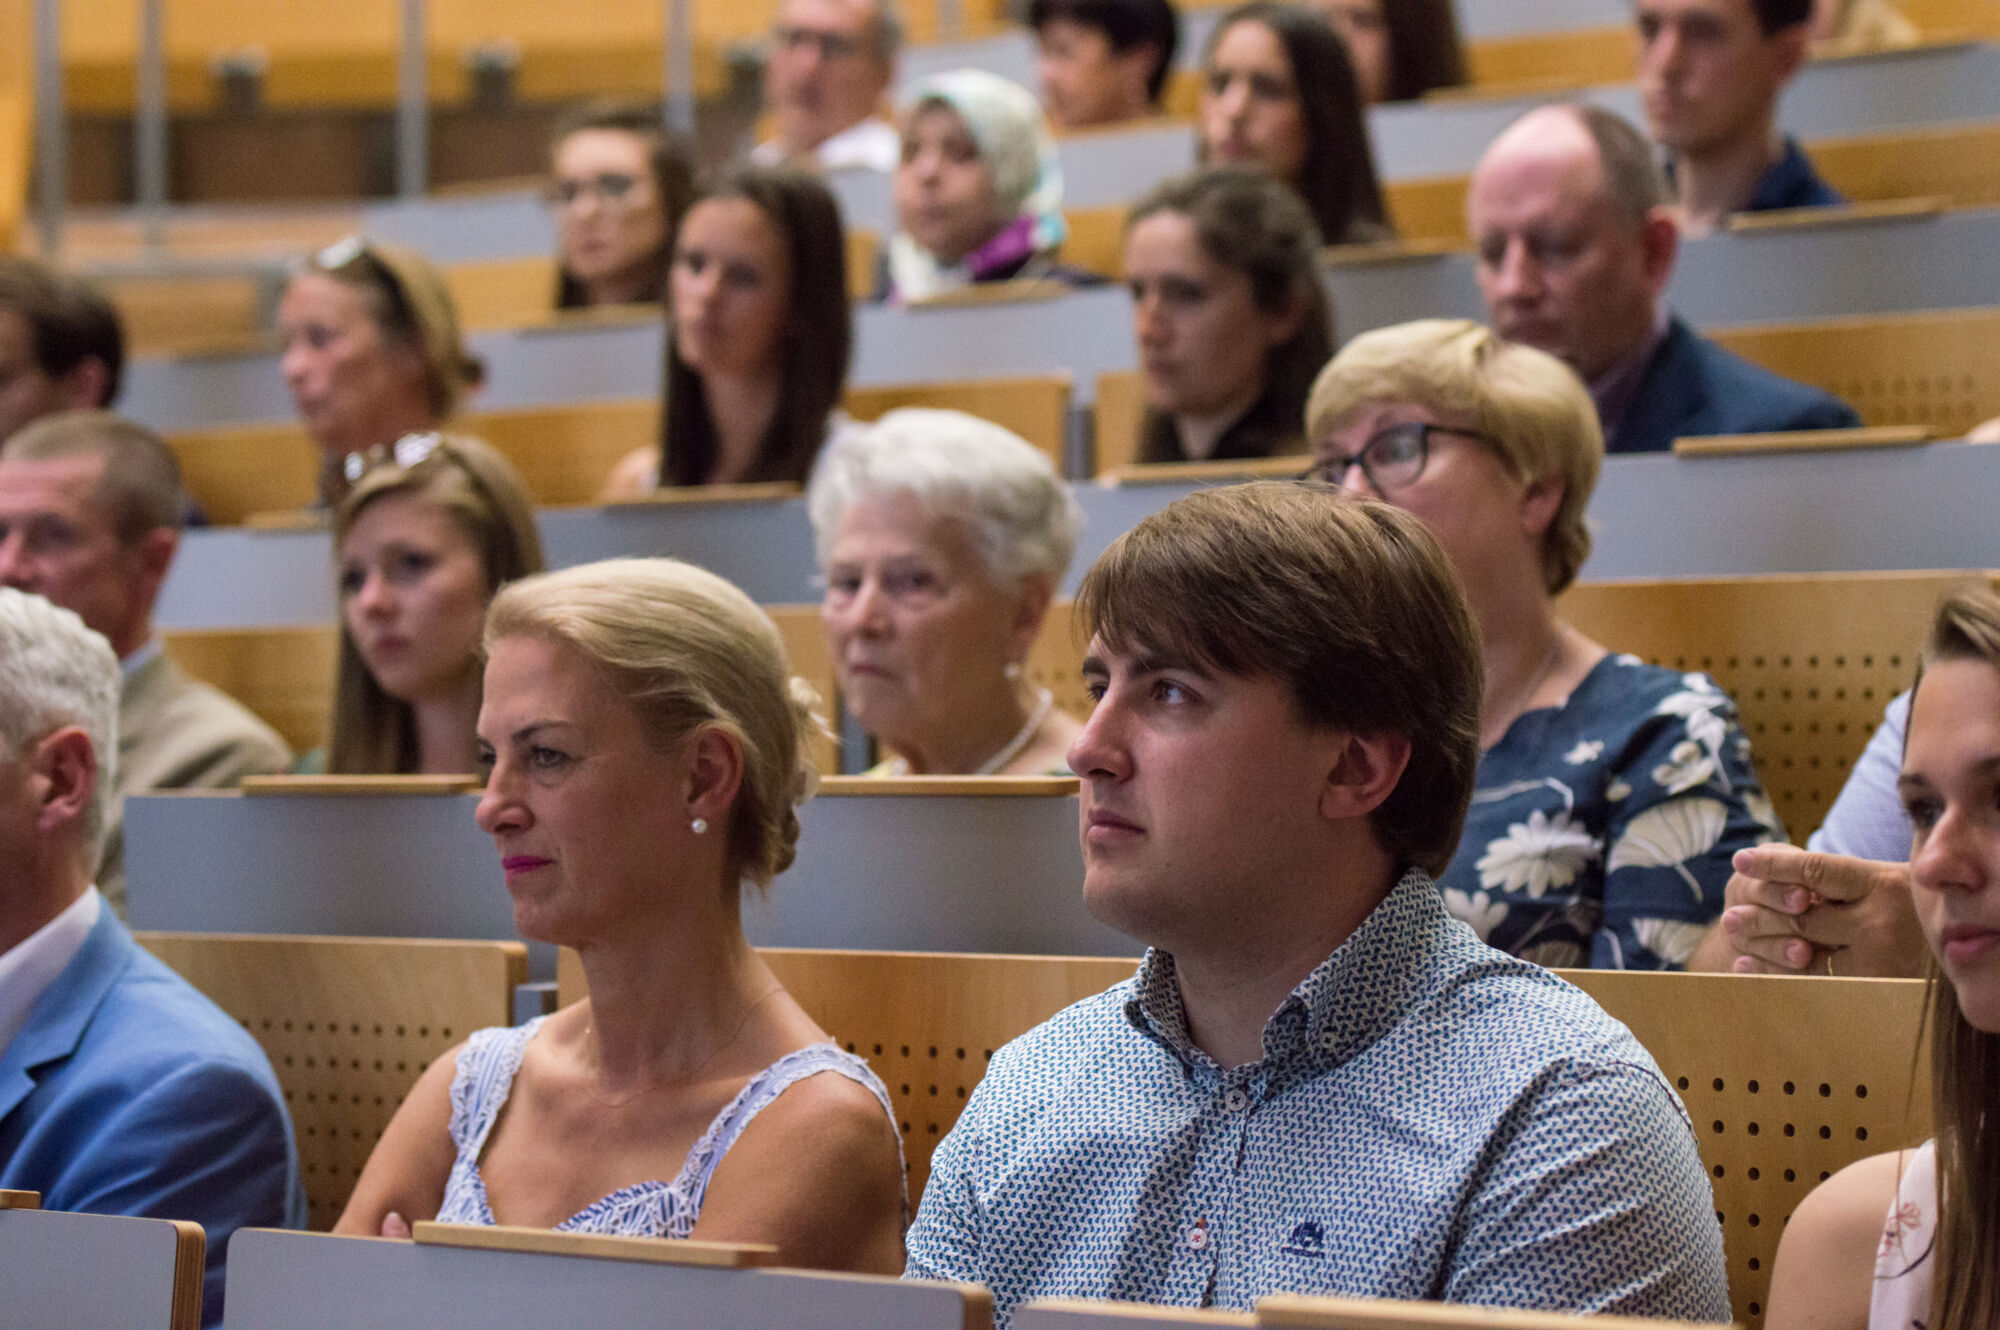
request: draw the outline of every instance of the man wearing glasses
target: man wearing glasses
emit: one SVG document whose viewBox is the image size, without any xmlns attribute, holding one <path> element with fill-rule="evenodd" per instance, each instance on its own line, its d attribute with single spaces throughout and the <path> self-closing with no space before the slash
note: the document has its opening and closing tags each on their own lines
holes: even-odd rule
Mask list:
<svg viewBox="0 0 2000 1330">
<path fill-rule="evenodd" d="M 887 172 L 896 168 L 900 142 L 894 127 L 879 111 L 894 74 L 902 27 L 888 0 L 782 0 L 773 29 L 765 85 L 767 106 L 775 123 L 775 136 L 752 151 L 752 160 L 766 164 L 806 158 L 824 170 L 859 168 Z"/>
</svg>

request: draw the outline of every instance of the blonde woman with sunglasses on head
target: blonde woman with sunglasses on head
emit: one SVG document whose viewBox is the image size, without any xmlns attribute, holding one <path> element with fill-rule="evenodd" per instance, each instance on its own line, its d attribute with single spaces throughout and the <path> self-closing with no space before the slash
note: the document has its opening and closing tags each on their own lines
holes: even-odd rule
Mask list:
<svg viewBox="0 0 2000 1330">
<path fill-rule="evenodd" d="M 437 268 L 408 248 L 350 237 L 317 253 L 291 277 L 279 306 L 278 321 L 284 344 L 280 366 L 303 425 L 323 453 L 318 502 L 325 507 L 336 505 L 373 458 L 403 435 L 436 429 L 454 414 L 465 392 L 483 381 L 483 365 L 465 349 L 453 301 Z"/>
<path fill-rule="evenodd" d="M 480 632 L 487 605 L 503 585 L 542 570 L 543 558 L 533 512 L 518 474 L 503 455 L 476 438 L 424 434 L 405 436 L 361 476 L 333 517 L 342 628 L 328 746 L 302 758 L 298 771 L 343 774 L 455 774 L 477 771 L 475 725 L 481 700 Z"/>
</svg>

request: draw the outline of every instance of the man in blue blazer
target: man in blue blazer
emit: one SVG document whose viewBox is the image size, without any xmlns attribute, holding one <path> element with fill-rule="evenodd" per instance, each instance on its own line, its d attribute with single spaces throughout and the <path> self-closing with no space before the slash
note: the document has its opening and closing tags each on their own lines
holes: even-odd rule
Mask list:
<svg viewBox="0 0 2000 1330">
<path fill-rule="evenodd" d="M 292 1133 L 277 1081 L 259 1047 L 234 1021 L 137 945 L 91 883 L 91 870 L 102 847 L 116 751 L 120 672 L 109 645 L 74 615 L 37 596 L 0 587 L 0 1188 L 38 1191 L 47 1209 L 193 1220 L 208 1234 L 203 1324 L 220 1325 L 227 1239 L 244 1225 L 304 1227 L 305 1205 Z"/>
<path fill-rule="evenodd" d="M 1684 436 L 1846 428 L 1861 424 L 1853 409 L 1821 390 L 1773 375 L 1703 338 L 1670 312 L 1663 299 L 1680 241 L 1666 186 L 1650 146 L 1634 127 L 1610 112 L 1591 106 L 1550 106 L 1527 113 L 1494 140 L 1475 169 L 1468 192 L 1469 221 L 1477 253 L 1476 273 L 1495 330 L 1561 357 L 1584 379 L 1598 408 L 1609 453 L 1662 451 Z"/>
</svg>

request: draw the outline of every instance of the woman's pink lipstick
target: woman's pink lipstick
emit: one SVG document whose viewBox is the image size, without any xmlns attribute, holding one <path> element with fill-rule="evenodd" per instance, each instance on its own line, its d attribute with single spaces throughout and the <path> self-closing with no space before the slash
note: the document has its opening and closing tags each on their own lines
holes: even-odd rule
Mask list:
<svg viewBox="0 0 2000 1330">
<path fill-rule="evenodd" d="M 553 861 L 544 858 L 532 856 L 507 856 L 502 859 L 503 871 L 510 877 L 520 873 L 524 873 L 547 865 Z"/>
</svg>

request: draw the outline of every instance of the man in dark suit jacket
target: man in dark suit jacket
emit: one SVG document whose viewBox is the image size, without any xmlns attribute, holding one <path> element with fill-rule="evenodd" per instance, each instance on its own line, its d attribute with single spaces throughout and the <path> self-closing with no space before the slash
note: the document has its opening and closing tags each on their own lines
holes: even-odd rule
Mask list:
<svg viewBox="0 0 2000 1330">
<path fill-rule="evenodd" d="M 1854 427 L 1861 423 L 1852 409 L 1823 391 L 1781 378 L 1718 347 L 1674 317 L 1663 301 L 1679 242 L 1663 179 L 1647 142 L 1631 125 L 1611 113 L 1589 106 L 1557 106 L 1531 111 L 1496 138 L 1474 171 L 1468 195 L 1469 221 L 1477 252 L 1477 276 L 1496 331 L 1560 356 L 1585 379 L 1599 410 L 1609 453 L 1667 450 L 1677 437 Z"/>
<path fill-rule="evenodd" d="M 195 1221 L 208 1235 L 203 1324 L 220 1324 L 227 1241 L 240 1226 L 305 1226 L 305 1199 L 282 1093 L 262 1051 L 241 1027 L 135 943 L 89 880 L 108 821 L 111 774 L 117 762 L 118 664 L 109 646 L 74 614 L 18 589 L 0 588 L 0 1188 L 39 1191 L 44 1208 Z"/>
</svg>

